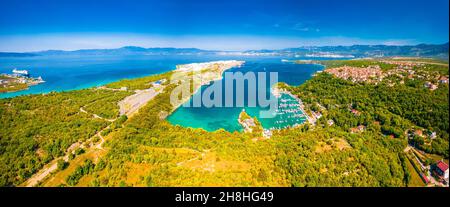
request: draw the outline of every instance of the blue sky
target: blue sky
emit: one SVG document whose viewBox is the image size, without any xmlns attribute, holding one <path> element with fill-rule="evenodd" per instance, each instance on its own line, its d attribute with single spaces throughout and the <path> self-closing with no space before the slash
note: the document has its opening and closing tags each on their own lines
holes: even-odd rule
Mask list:
<svg viewBox="0 0 450 207">
<path fill-rule="evenodd" d="M 93 0 L 89 1 L 85 0 L 0 0 L 0 51 L 31 51 L 51 49 L 59 49 L 70 50 L 86 48 L 114 48 L 129 45 L 148 47 L 194 47 L 204 49 L 237 50 L 254 49 L 274 49 L 292 47 L 318 45 L 384 44 L 397 45 L 424 43 L 446 43 L 449 38 L 449 0 L 443 0 L 364 0 L 343 0 L 339 1 L 323 0 L 261 0 L 257 1 L 235 0 L 222 1 L 168 0 L 155 1 L 149 0 Z"/>
</svg>

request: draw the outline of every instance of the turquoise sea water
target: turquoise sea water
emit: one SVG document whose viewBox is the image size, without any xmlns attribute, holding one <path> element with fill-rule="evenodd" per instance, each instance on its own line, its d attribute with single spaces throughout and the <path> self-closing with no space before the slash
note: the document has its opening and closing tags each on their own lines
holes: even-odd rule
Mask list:
<svg viewBox="0 0 450 207">
<path fill-rule="evenodd" d="M 8 98 L 22 95 L 47 93 L 53 91 L 63 91 L 80 89 L 103 85 L 126 78 L 135 78 L 164 72 L 175 69 L 176 65 L 181 64 L 219 60 L 246 60 L 244 67 L 229 70 L 229 72 L 240 72 L 245 73 L 250 71 L 257 72 L 278 72 L 278 80 L 293 85 L 298 85 L 310 78 L 313 73 L 323 68 L 318 65 L 306 65 L 281 62 L 282 57 L 253 57 L 219 56 L 195 56 L 182 55 L 178 56 L 96 56 L 74 57 L 57 56 L 51 57 L 47 56 L 12 58 L 0 58 L 0 73 L 10 73 L 15 68 L 28 70 L 33 77 L 41 76 L 46 82 L 32 87 L 27 90 L 9 93 L 0 93 L 0 98 Z M 187 108 L 179 107 L 168 119 L 171 123 L 187 127 L 202 128 L 209 131 L 213 131 L 222 128 L 229 131 L 238 131 L 243 130 L 236 120 L 243 107 L 219 108 Z M 294 120 L 281 116 L 271 119 L 259 119 L 265 128 L 280 127 L 303 122 L 303 120 Z M 251 116 L 259 116 L 260 107 L 244 107 Z M 275 123 L 281 120 L 289 120 L 285 123 Z M 289 101 L 292 101 L 290 97 L 282 96 Z"/>
<path fill-rule="evenodd" d="M 259 113 L 262 110 L 267 110 L 267 108 L 263 108 L 259 106 L 253 107 L 248 107 L 247 103 L 244 107 L 214 107 L 209 108 L 204 106 L 200 107 L 179 107 L 174 113 L 168 117 L 168 121 L 176 125 L 187 127 L 202 128 L 208 131 L 214 131 L 222 128 L 228 131 L 241 131 L 242 128 L 237 121 L 239 115 L 243 108 L 250 116 L 258 118 L 264 128 L 268 129 L 273 128 L 281 128 L 303 123 L 306 120 L 305 117 L 293 117 L 293 113 L 289 113 L 281 114 L 282 111 L 299 109 L 290 105 L 298 104 L 295 99 L 288 95 L 284 94 L 278 99 L 279 110 L 280 114 L 273 118 L 260 118 Z M 283 63 L 278 59 L 267 59 L 263 61 L 259 60 L 248 60 L 242 67 L 229 70 L 225 73 L 241 72 L 244 74 L 247 72 L 278 72 L 278 81 L 287 83 L 291 85 L 299 85 L 309 79 L 316 71 L 324 69 L 319 65 Z M 197 92 L 194 96 L 201 96 L 203 91 L 207 86 L 203 86 L 201 91 Z M 266 88 L 267 96 L 270 96 L 270 89 Z M 217 81 L 222 81 L 223 87 L 225 84 L 225 79 Z M 246 92 L 249 86 L 245 83 Z M 282 104 L 288 105 L 281 108 Z M 224 101 L 225 93 L 222 93 Z M 244 96 L 247 97 L 247 92 Z"/>
<path fill-rule="evenodd" d="M 36 94 L 47 93 L 53 91 L 63 91 L 80 89 L 103 85 L 112 82 L 127 78 L 135 78 L 168 71 L 174 69 L 177 64 L 184 64 L 194 62 L 198 62 L 215 60 L 219 60 L 225 57 L 193 56 L 142 56 L 86 56 L 82 57 L 70 56 L 42 56 L 32 57 L 0 58 L 0 74 L 5 73 L 11 74 L 14 68 L 29 70 L 31 76 L 36 77 L 41 76 L 47 82 L 34 86 L 32 86 L 27 90 L 9 93 L 0 93 L 0 98 L 6 98 L 29 94 Z"/>
</svg>

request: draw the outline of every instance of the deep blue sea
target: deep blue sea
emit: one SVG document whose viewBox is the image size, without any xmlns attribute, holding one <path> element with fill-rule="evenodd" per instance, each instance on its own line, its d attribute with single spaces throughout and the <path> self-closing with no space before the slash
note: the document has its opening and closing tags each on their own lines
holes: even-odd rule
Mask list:
<svg viewBox="0 0 450 207">
<path fill-rule="evenodd" d="M 47 93 L 53 91 L 62 91 L 82 89 L 92 87 L 99 86 L 126 78 L 135 78 L 164 72 L 175 69 L 176 65 L 181 64 L 219 60 L 245 60 L 246 62 L 243 67 L 231 69 L 227 72 L 278 72 L 278 80 L 293 85 L 298 85 L 306 81 L 318 70 L 322 70 L 322 66 L 306 64 L 295 64 L 281 61 L 284 57 L 204 56 L 197 55 L 193 56 L 182 55 L 178 56 L 139 56 L 87 56 L 83 57 L 65 56 L 46 56 L 28 57 L 0 58 L 0 73 L 10 73 L 15 68 L 28 70 L 33 77 L 41 76 L 46 82 L 32 87 L 27 90 L 9 93 L 1 93 L 0 98 L 8 98 L 22 95 Z M 171 123 L 187 127 L 202 128 L 209 131 L 213 131 L 222 128 L 228 131 L 241 131 L 242 127 L 238 124 L 237 119 L 243 107 L 219 108 L 189 108 L 179 107 L 168 119 Z M 263 126 L 267 128 L 274 126 L 277 119 L 259 119 Z M 246 107 L 245 110 L 252 116 L 258 116 L 261 107 Z"/>
</svg>

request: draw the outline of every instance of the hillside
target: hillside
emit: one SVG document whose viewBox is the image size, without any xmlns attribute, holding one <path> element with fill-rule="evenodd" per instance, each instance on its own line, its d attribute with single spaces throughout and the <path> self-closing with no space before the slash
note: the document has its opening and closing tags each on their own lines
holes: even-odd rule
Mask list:
<svg viewBox="0 0 450 207">
<path fill-rule="evenodd" d="M 48 163 L 56 163 L 57 170 L 36 185 L 41 186 L 303 186 L 409 186 L 417 176 L 408 163 L 409 155 L 405 151 L 409 143 L 414 145 L 428 157 L 449 158 L 448 143 L 449 136 L 448 119 L 448 83 L 440 82 L 440 77 L 448 77 L 448 73 L 443 73 L 448 66 L 419 63 L 410 69 L 399 69 L 396 63 L 366 62 L 359 60 L 339 62 L 300 86 L 279 85 L 297 96 L 304 102 L 307 113 L 318 112 L 324 115 L 313 124 L 305 124 L 298 127 L 274 131 L 271 139 L 254 139 L 259 133 L 232 133 L 222 130 L 210 132 L 200 129 L 185 128 L 171 125 L 165 118 L 174 109 L 170 102 L 170 94 L 179 83 L 163 82 L 164 89 L 131 117 L 119 116 L 119 101 L 132 94 L 130 90 L 121 90 L 122 86 L 142 90 L 151 88 L 156 80 L 169 79 L 171 72 L 137 79 L 125 80 L 106 85 L 105 87 L 44 95 L 32 95 L 0 100 L 1 129 L 0 134 L 0 186 L 20 186 Z M 351 67 L 356 70 L 362 70 L 369 65 L 382 65 L 383 79 L 355 80 L 348 76 L 338 76 L 341 70 L 331 70 L 335 67 Z M 411 131 L 423 130 L 423 136 L 410 136 Z M 416 70 L 411 80 L 407 75 L 409 70 Z M 428 88 L 427 82 L 437 85 L 435 89 Z M 432 139 L 428 132 L 437 132 Z M 70 155 L 59 160 L 68 151 Z"/>
<path fill-rule="evenodd" d="M 422 57 L 434 57 L 442 59 L 448 59 L 449 43 L 439 44 L 435 45 L 431 44 L 407 45 L 403 46 L 377 45 L 363 45 L 341 46 L 304 47 L 290 48 L 279 50 L 257 50 L 245 51 L 249 54 L 272 54 L 293 56 L 296 55 L 302 57 L 342 57 L 352 58 L 371 57 L 386 57 L 399 56 Z"/>
</svg>

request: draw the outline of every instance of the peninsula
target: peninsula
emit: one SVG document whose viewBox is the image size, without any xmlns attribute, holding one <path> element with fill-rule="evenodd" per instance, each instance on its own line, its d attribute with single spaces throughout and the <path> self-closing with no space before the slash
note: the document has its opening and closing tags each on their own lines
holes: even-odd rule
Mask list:
<svg viewBox="0 0 450 207">
<path fill-rule="evenodd" d="M 8 92 L 12 92 L 29 89 L 27 88 L 30 86 L 46 82 L 40 76 L 36 78 L 30 77 L 28 71 L 26 70 L 18 70 L 14 69 L 12 74 L 0 74 L 0 93 Z"/>
</svg>

